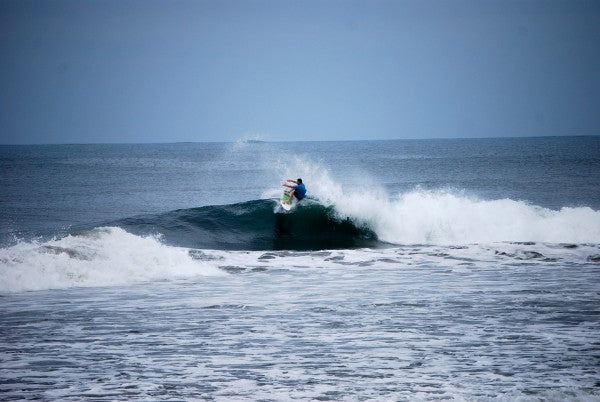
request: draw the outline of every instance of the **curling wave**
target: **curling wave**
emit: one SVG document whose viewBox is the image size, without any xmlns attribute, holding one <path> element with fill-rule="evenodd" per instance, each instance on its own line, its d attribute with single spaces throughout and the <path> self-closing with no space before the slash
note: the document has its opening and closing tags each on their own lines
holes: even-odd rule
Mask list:
<svg viewBox="0 0 600 402">
<path fill-rule="evenodd" d="M 178 210 L 160 214 L 128 218 L 111 224 L 140 235 L 161 234 L 169 244 L 195 248 L 234 250 L 312 250 L 375 247 L 392 244 L 400 245 L 415 244 L 448 245 L 481 244 L 499 242 L 582 243 L 600 243 L 600 212 L 587 207 L 564 207 L 558 211 L 511 199 L 483 200 L 450 191 L 415 190 L 393 198 L 374 192 L 358 192 L 345 196 L 340 195 L 330 198 L 318 195 L 301 203 L 288 214 L 278 210 L 277 201 L 265 199 L 227 205 Z"/>
</svg>

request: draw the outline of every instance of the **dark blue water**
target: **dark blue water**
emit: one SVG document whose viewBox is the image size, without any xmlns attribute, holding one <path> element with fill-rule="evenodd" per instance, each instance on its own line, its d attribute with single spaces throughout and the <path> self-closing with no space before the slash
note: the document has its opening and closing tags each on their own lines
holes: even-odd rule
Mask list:
<svg viewBox="0 0 600 402">
<path fill-rule="evenodd" d="M 439 400 L 600 400 L 600 137 L 545 138 L 283 143 L 222 143 L 110 145 L 0 146 L 0 400 Z M 305 181 L 309 196 L 287 213 L 278 206 L 284 179 L 299 177 Z"/>
</svg>

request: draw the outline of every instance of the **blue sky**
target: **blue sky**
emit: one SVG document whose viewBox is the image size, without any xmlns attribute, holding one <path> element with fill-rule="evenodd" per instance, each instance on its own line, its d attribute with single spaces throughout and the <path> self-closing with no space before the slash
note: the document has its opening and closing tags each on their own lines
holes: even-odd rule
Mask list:
<svg viewBox="0 0 600 402">
<path fill-rule="evenodd" d="M 572 1 L 279 1 L 229 0 L 213 1 L 53 0 L 15 1 L 0 0 L 0 143 L 62 143 L 226 141 L 255 136 L 268 140 L 319 140 L 566 135 L 600 135 L 600 1 Z"/>
</svg>

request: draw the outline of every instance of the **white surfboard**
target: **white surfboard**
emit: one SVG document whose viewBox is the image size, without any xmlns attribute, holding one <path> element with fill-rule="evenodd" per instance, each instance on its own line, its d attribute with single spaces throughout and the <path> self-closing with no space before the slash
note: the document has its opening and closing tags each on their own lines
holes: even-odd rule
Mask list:
<svg viewBox="0 0 600 402">
<path fill-rule="evenodd" d="M 283 193 L 280 199 L 280 204 L 283 209 L 287 211 L 291 210 L 291 209 L 293 205 L 293 201 L 290 194 L 291 192 L 290 190 L 286 189 Z"/>
</svg>

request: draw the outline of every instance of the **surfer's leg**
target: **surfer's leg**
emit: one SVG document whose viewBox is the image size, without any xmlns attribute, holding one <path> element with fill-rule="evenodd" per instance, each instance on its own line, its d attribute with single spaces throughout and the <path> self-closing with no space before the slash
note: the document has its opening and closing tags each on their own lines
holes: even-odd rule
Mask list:
<svg viewBox="0 0 600 402">
<path fill-rule="evenodd" d="M 295 190 L 293 189 L 291 189 L 288 201 L 287 200 L 287 204 L 291 204 L 292 200 L 295 195 Z"/>
</svg>

